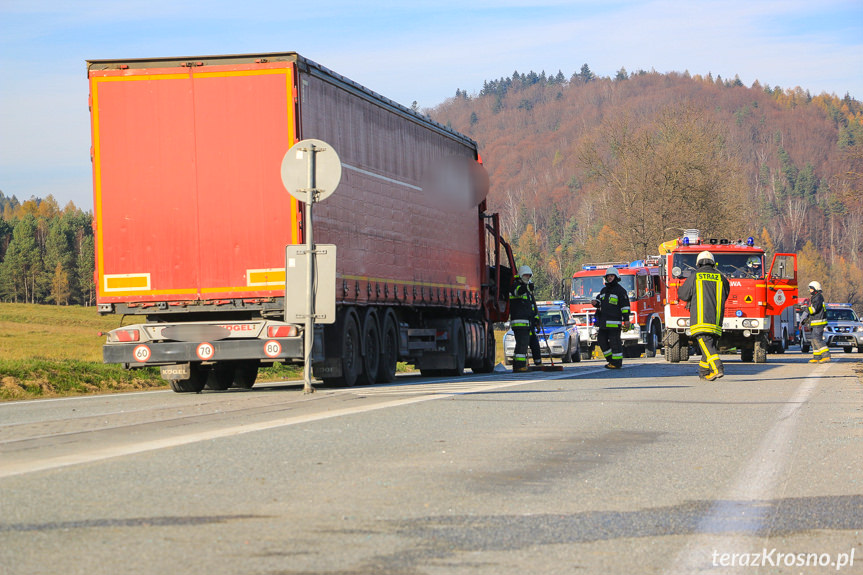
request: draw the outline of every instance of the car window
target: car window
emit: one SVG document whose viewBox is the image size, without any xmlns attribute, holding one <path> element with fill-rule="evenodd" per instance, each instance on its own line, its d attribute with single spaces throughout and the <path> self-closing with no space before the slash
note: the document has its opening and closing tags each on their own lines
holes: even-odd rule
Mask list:
<svg viewBox="0 0 863 575">
<path fill-rule="evenodd" d="M 540 311 L 540 317 L 543 327 L 559 327 L 565 325 L 565 318 L 563 314 L 560 310 L 552 310 L 548 311 Z"/>
<path fill-rule="evenodd" d="M 849 309 L 828 309 L 826 313 L 826 317 L 828 321 L 857 321 L 857 318 L 853 310 Z"/>
</svg>

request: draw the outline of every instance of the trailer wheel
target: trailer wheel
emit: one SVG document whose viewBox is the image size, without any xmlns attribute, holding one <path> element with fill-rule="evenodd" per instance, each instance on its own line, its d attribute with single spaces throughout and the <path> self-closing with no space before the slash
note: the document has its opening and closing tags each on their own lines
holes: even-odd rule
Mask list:
<svg viewBox="0 0 863 575">
<path fill-rule="evenodd" d="M 259 363 L 256 359 L 251 361 L 244 361 L 238 362 L 233 371 L 233 380 L 232 384 L 233 388 L 248 389 L 252 388 L 258 375 Z"/>
<path fill-rule="evenodd" d="M 378 373 L 381 359 L 381 343 L 379 326 L 376 312 L 370 308 L 366 313 L 363 321 L 362 340 L 362 371 L 358 377 L 358 383 L 363 384 L 374 384 Z"/>
<path fill-rule="evenodd" d="M 466 359 L 466 340 L 464 326 L 460 320 L 456 320 L 456 331 L 453 343 L 455 347 L 453 350 L 455 368 L 444 370 L 444 375 L 449 376 L 463 376 Z"/>
<path fill-rule="evenodd" d="M 345 314 L 342 329 L 340 362 L 342 369 L 342 376 L 335 378 L 323 378 L 324 384 L 330 386 L 351 387 L 356 384 L 362 369 L 362 365 L 360 332 L 356 315 L 349 310 Z"/>
<path fill-rule="evenodd" d="M 171 380 L 170 384 L 173 391 L 179 393 L 198 393 L 202 391 L 207 381 L 207 372 L 201 368 L 200 364 L 192 364 L 190 367 L 190 378 L 183 380 Z"/>
<path fill-rule="evenodd" d="M 234 375 L 233 369 L 225 365 L 214 365 L 207 370 L 206 385 L 205 384 L 206 389 L 218 391 L 223 391 L 229 389 L 233 381 Z"/>
<path fill-rule="evenodd" d="M 485 352 L 482 358 L 476 360 L 472 363 L 471 368 L 474 373 L 489 373 L 493 372 L 495 365 L 496 346 L 495 342 L 493 329 L 489 329 L 486 333 L 486 345 Z"/>
<path fill-rule="evenodd" d="M 398 331 L 395 316 L 391 311 L 388 311 L 383 322 L 383 329 L 381 333 L 381 348 L 380 361 L 376 378 L 378 382 L 389 383 L 395 380 L 395 375 L 397 367 L 398 355 Z"/>
</svg>

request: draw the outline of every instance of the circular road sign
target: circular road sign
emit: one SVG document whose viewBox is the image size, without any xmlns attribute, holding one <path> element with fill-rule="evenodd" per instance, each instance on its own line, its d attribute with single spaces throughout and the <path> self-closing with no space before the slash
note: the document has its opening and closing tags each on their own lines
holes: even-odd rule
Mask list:
<svg viewBox="0 0 863 575">
<path fill-rule="evenodd" d="M 281 166 L 281 179 L 286 190 L 296 199 L 308 203 L 309 175 L 309 166 L 310 158 L 314 149 L 315 165 L 315 186 L 316 194 L 313 199 L 319 201 L 325 199 L 334 192 L 340 181 L 342 169 L 341 162 L 334 148 L 321 140 L 313 139 L 305 139 L 294 144 L 284 156 Z"/>
</svg>

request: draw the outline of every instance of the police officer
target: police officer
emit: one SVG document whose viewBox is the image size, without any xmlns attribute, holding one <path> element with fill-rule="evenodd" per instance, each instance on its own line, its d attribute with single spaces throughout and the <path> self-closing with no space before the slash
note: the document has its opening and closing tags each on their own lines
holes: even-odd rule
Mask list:
<svg viewBox="0 0 863 575">
<path fill-rule="evenodd" d="M 721 336 L 725 305 L 729 295 L 730 287 L 727 277 L 716 269 L 714 256 L 708 251 L 703 251 L 697 255 L 696 264 L 697 269 L 685 281 L 678 291 L 679 299 L 687 302 L 690 310 L 690 333 L 697 341 L 703 357 L 699 363 L 699 377 L 711 381 L 720 378 L 724 375 L 724 368 L 717 349 L 717 340 Z"/>
<path fill-rule="evenodd" d="M 513 284 L 510 294 L 510 324 L 515 337 L 515 347 L 513 361 L 513 372 L 518 373 L 527 371 L 527 352 L 531 337 L 532 329 L 539 321 L 538 310 L 531 286 L 532 271 L 529 266 L 523 265 L 518 270 L 518 277 Z"/>
<path fill-rule="evenodd" d="M 810 294 L 808 307 L 804 311 L 801 323 L 808 322 L 811 329 L 810 335 L 813 351 L 813 358 L 808 361 L 811 363 L 827 362 L 831 360 L 829 349 L 824 342 L 823 333 L 827 323 L 826 314 L 826 310 L 820 282 L 814 280 L 808 284 Z"/>
<path fill-rule="evenodd" d="M 605 367 L 609 369 L 618 369 L 622 368 L 623 350 L 621 338 L 621 328 L 628 329 L 629 325 L 630 305 L 627 292 L 620 284 L 620 274 L 616 268 L 611 267 L 606 270 L 604 278 L 605 284 L 596 299 L 592 300 L 592 305 L 596 306 L 595 324 L 598 329 L 597 334 L 597 343 L 602 351 L 605 358 L 608 362 Z"/>
</svg>

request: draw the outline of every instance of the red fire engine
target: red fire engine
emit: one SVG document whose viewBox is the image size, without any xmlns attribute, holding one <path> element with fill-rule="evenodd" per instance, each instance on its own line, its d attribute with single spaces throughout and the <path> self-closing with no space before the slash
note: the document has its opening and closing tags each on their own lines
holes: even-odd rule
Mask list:
<svg viewBox="0 0 863 575">
<path fill-rule="evenodd" d="M 780 319 L 784 310 L 798 302 L 796 253 L 778 253 L 774 255 L 768 273 L 764 273 L 765 253 L 763 249 L 754 245 L 754 240 L 700 239 L 698 230 L 686 230 L 683 237 L 666 242 L 660 246 L 662 274 L 667 283 L 665 313 L 666 331 L 664 340 L 666 360 L 670 362 L 686 361 L 689 356 L 689 312 L 685 303 L 678 299 L 678 289 L 696 268 L 697 253 L 707 250 L 713 254 L 718 269 L 729 278 L 730 293 L 727 301 L 719 346 L 720 352 L 735 348 L 740 349 L 743 362 L 765 363 L 768 349 L 771 344 L 771 325 Z"/>
<path fill-rule="evenodd" d="M 610 267 L 618 268 L 621 278 L 621 284 L 629 294 L 631 328 L 622 332 L 621 336 L 624 346 L 624 354 L 628 357 L 638 357 L 642 352 L 648 357 L 654 357 L 661 345 L 664 322 L 664 308 L 662 298 L 664 282 L 659 267 L 660 261 L 658 256 L 649 258 L 628 263 L 624 262 L 593 263 L 583 265 L 583 270 L 573 274 L 570 293 L 570 310 L 579 327 L 582 357 L 590 358 L 596 345 L 596 329 L 594 325 L 595 307 L 590 303 L 603 287 L 605 271 Z"/>
</svg>

